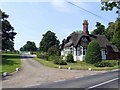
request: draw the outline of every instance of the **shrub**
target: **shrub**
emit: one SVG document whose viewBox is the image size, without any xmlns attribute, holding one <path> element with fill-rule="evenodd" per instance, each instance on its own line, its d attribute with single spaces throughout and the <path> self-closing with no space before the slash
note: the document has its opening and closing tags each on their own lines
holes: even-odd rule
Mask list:
<svg viewBox="0 0 120 90">
<path fill-rule="evenodd" d="M 109 62 L 97 62 L 99 63 L 95 63 L 94 66 L 99 67 L 113 67 L 113 65 Z"/>
<path fill-rule="evenodd" d="M 104 62 L 110 62 L 110 64 L 112 64 L 114 66 L 118 65 L 119 67 L 120 63 L 120 60 L 107 60 Z"/>
<path fill-rule="evenodd" d="M 37 57 L 43 59 L 48 60 L 48 56 L 49 57 L 47 53 L 37 53 Z"/>
<path fill-rule="evenodd" d="M 68 54 L 66 60 L 67 58 L 67 62 L 71 62 L 72 64 L 74 62 L 73 55 L 72 54 Z"/>
<path fill-rule="evenodd" d="M 55 63 L 53 64 L 63 65 L 67 65 L 67 62 L 65 60 L 57 59 L 53 61 Z"/>
<path fill-rule="evenodd" d="M 52 61 L 57 60 L 61 57 L 54 55 L 50 56 L 49 56 L 48 60 Z"/>
<path fill-rule="evenodd" d="M 32 53 L 36 55 L 36 54 L 39 52 L 36 51 L 32 52 Z"/>
<path fill-rule="evenodd" d="M 100 47 L 97 41 L 95 40 L 94 40 L 90 42 L 87 48 L 85 59 L 85 62 L 88 63 L 93 64 L 99 62 L 101 62 L 102 61 L 101 56 L 101 55 Z"/>
<path fill-rule="evenodd" d="M 47 52 L 49 56 L 53 55 L 51 56 L 55 55 L 59 56 L 60 51 L 57 46 L 51 46 L 48 50 Z"/>
</svg>

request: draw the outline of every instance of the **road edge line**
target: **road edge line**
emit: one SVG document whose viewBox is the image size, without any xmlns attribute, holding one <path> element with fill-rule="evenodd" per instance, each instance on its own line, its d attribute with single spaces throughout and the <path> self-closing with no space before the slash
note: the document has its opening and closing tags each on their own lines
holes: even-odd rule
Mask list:
<svg viewBox="0 0 120 90">
<path fill-rule="evenodd" d="M 110 80 L 109 80 L 105 82 L 100 83 L 93 86 L 89 87 L 86 89 L 84 90 L 87 90 L 100 86 L 108 83 L 116 80 L 120 78 L 115 78 Z"/>
</svg>

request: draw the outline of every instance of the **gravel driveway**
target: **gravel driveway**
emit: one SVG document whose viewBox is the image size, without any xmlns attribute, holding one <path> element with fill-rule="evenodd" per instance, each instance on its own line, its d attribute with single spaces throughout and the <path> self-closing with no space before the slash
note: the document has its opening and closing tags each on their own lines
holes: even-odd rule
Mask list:
<svg viewBox="0 0 120 90">
<path fill-rule="evenodd" d="M 104 72 L 106 71 L 97 71 L 81 70 L 70 70 L 64 69 L 52 68 L 44 66 L 38 63 L 37 61 L 33 60 L 32 59 L 32 58 L 27 55 L 22 55 L 21 61 L 22 65 L 21 70 L 17 72 L 10 76 L 5 77 L 2 82 L 2 87 L 5 88 L 22 88 L 31 86 L 40 84 L 45 83 L 57 82 L 61 80 L 62 82 L 62 80 L 74 78 L 81 77 L 88 75 L 91 75 Z"/>
</svg>

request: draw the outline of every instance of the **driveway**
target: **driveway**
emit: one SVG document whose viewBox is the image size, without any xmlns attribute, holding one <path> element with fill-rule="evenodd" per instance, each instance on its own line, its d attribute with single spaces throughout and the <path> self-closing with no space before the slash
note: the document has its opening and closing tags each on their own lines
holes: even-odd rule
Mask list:
<svg viewBox="0 0 120 90">
<path fill-rule="evenodd" d="M 22 65 L 20 71 L 17 72 L 11 75 L 4 78 L 2 82 L 2 87 L 5 88 L 21 88 L 37 85 L 41 85 L 39 84 L 45 83 L 58 82 L 62 80 L 68 79 L 81 77 L 85 76 L 92 75 L 104 72 L 106 71 L 97 71 L 81 70 L 70 70 L 64 69 L 52 68 L 44 66 L 38 63 L 37 61 L 33 60 L 31 56 L 29 55 L 22 55 L 21 61 Z"/>
</svg>

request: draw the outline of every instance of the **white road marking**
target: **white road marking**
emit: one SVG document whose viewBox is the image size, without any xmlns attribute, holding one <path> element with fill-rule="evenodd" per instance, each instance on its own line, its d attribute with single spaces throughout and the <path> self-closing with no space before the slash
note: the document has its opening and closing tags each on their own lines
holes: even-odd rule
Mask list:
<svg viewBox="0 0 120 90">
<path fill-rule="evenodd" d="M 29 87 L 41 85 L 42 84 L 32 84 L 34 85 L 23 86 L 25 87 Z"/>
<path fill-rule="evenodd" d="M 84 90 L 89 90 L 89 89 L 97 87 L 111 82 L 116 80 L 120 78 L 116 78 L 111 80 L 110 80 L 96 85 L 89 87 L 86 89 Z"/>
<path fill-rule="evenodd" d="M 74 78 L 76 78 L 76 79 L 84 77 L 85 76 L 79 76 Z"/>
<path fill-rule="evenodd" d="M 55 81 L 53 82 L 59 82 L 67 80 L 65 79 L 61 80 Z"/>
<path fill-rule="evenodd" d="M 113 69 L 115 70 L 111 70 L 114 71 L 118 71 L 120 69 Z"/>
</svg>

